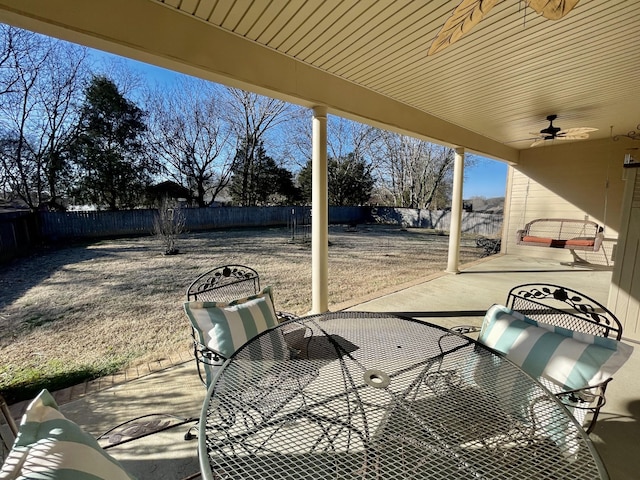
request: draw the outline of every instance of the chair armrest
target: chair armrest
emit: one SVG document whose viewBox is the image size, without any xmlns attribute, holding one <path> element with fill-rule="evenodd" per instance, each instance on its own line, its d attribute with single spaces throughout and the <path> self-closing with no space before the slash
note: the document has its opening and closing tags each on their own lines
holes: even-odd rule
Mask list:
<svg viewBox="0 0 640 480">
<path fill-rule="evenodd" d="M 464 335 L 465 334 L 479 332 L 482 328 L 478 326 L 465 325 L 461 325 L 459 326 L 455 326 L 450 328 L 450 331 L 460 334 Z"/>
<path fill-rule="evenodd" d="M 559 392 L 554 395 L 565 405 L 573 407 L 573 408 L 593 410 L 594 409 L 599 409 L 606 404 L 605 392 L 606 386 L 612 379 L 608 379 L 608 380 L 600 384 L 593 386 L 587 386 L 583 388 Z"/>
<path fill-rule="evenodd" d="M 299 316 L 289 312 L 277 311 L 276 312 L 276 316 L 278 323 L 282 323 L 286 321 L 293 320 L 300 318 Z"/>
<path fill-rule="evenodd" d="M 197 361 L 207 365 L 218 365 L 223 363 L 227 359 L 222 354 L 207 347 L 196 340 L 194 340 L 194 353 Z"/>
<path fill-rule="evenodd" d="M 603 383 L 593 386 L 589 386 L 579 389 L 571 390 L 555 393 L 556 398 L 564 405 L 571 410 L 581 411 L 585 412 L 582 417 L 582 425 L 587 434 L 591 433 L 596 423 L 600 410 L 606 404 L 605 392 L 607 384 L 613 379 L 610 378 Z M 585 417 L 589 411 L 593 414 L 590 419 Z"/>
</svg>

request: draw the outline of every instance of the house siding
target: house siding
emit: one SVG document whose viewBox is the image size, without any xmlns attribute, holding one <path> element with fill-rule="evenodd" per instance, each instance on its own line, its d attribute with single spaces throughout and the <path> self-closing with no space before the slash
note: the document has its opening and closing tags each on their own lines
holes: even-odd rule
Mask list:
<svg viewBox="0 0 640 480">
<path fill-rule="evenodd" d="M 601 266 L 613 267 L 620 222 L 623 182 L 621 176 L 624 144 L 609 140 L 576 142 L 550 147 L 545 146 L 523 151 L 520 162 L 510 168 L 509 212 L 506 220 L 503 243 L 505 252 L 525 256 L 548 258 L 566 262 L 581 260 Z M 579 258 L 575 258 L 569 250 L 544 247 L 524 246 L 516 244 L 517 231 L 527 223 L 538 218 L 562 218 L 593 221 L 604 227 L 605 238 L 601 249 L 597 252 L 575 251 Z"/>
<path fill-rule="evenodd" d="M 551 259 L 573 265 L 576 260 L 568 249 L 516 245 L 517 231 L 536 218 L 564 218 L 593 221 L 604 227 L 605 240 L 599 252 L 575 252 L 580 258 L 598 267 L 612 269 L 612 280 L 607 305 L 623 323 L 625 337 L 640 340 L 640 251 L 640 170 L 623 168 L 624 155 L 635 146 L 632 141 L 622 138 L 619 142 L 611 139 L 574 142 L 548 147 L 544 146 L 523 151 L 517 165 L 510 166 L 508 177 L 507 200 L 509 206 L 504 215 L 503 253 Z"/>
<path fill-rule="evenodd" d="M 618 256 L 612 277 L 612 283 L 609 295 L 608 307 L 623 321 L 624 337 L 640 339 L 640 272 L 638 266 L 640 251 L 640 172 L 636 167 L 625 171 L 626 184 L 623 213 L 623 219 L 619 242 Z"/>
</svg>

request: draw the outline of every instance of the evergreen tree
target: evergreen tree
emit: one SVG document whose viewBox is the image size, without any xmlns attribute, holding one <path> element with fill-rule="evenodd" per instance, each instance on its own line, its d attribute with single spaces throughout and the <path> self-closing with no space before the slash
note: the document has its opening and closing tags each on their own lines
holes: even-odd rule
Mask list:
<svg viewBox="0 0 640 480">
<path fill-rule="evenodd" d="M 349 153 L 346 157 L 328 158 L 328 196 L 329 204 L 334 206 L 361 205 L 369 201 L 374 184 L 374 180 L 372 176 L 370 167 L 363 160 L 357 159 L 354 153 Z M 312 185 L 312 162 L 308 161 L 299 173 L 298 180 L 302 196 L 306 202 L 311 203 Z"/>
<path fill-rule="evenodd" d="M 241 146 L 236 153 L 232 177 L 230 185 L 230 192 L 234 203 L 243 206 L 251 206 L 273 204 L 292 203 L 298 200 L 299 194 L 294 184 L 292 174 L 286 169 L 278 166 L 273 158 L 267 156 L 263 143 L 258 141 L 255 146 L 251 145 L 251 138 L 244 140 Z"/>
<path fill-rule="evenodd" d="M 143 146 L 142 135 L 146 128 L 144 121 L 144 112 L 121 94 L 114 82 L 103 76 L 95 76 L 85 91 L 85 99 L 81 110 L 80 133 L 73 146 L 73 151 L 78 177 L 76 195 L 80 200 L 113 210 L 135 207 L 149 182 L 152 168 Z"/>
</svg>

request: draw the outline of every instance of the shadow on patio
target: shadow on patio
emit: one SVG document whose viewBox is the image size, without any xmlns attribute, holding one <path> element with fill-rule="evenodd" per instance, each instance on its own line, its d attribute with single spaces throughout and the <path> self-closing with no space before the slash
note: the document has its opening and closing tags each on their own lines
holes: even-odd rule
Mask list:
<svg viewBox="0 0 640 480">
<path fill-rule="evenodd" d="M 606 305 L 611 272 L 582 266 L 571 267 L 547 260 L 503 255 L 497 255 L 464 266 L 460 274 L 454 275 L 443 273 L 433 275 L 426 280 L 374 298 L 365 299 L 349 304 L 333 305 L 331 310 L 347 309 L 396 313 L 419 318 L 447 327 L 464 324 L 480 325 L 485 311 L 494 303 L 504 303 L 509 289 L 515 285 L 536 281 L 559 284 L 583 292 Z M 60 410 L 88 431 L 97 436 L 121 421 L 148 413 L 163 412 L 183 417 L 198 416 L 206 392 L 199 381 L 194 363 L 181 355 L 176 357 L 173 366 L 166 366 L 136 379 L 88 392 L 84 389 L 58 394 L 57 399 L 64 402 Z M 629 361 L 619 372 L 607 391 L 607 403 L 603 408 L 595 429 L 591 436 L 613 480 L 624 480 L 635 477 L 640 469 L 640 459 L 635 453 L 640 442 L 640 384 L 634 376 L 640 365 L 640 347 L 636 350 Z M 198 471 L 197 442 L 183 440 L 187 425 L 108 450 L 140 479 L 178 479 Z M 19 418 L 25 405 L 12 405 L 12 412 Z"/>
</svg>

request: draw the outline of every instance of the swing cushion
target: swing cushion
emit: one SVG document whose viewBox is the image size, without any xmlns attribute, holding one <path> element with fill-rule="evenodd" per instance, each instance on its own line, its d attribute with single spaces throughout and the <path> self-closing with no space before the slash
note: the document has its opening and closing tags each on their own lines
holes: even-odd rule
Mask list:
<svg viewBox="0 0 640 480">
<path fill-rule="evenodd" d="M 547 218 L 534 220 L 526 224 L 525 227 L 517 232 L 517 244 L 543 247 L 560 248 L 575 250 L 598 251 L 604 237 L 601 227 L 596 222 L 580 220 Z"/>
<path fill-rule="evenodd" d="M 575 238 L 574 239 L 570 239 L 566 241 L 566 246 L 575 246 L 590 247 L 595 245 L 595 241 L 593 239 Z"/>
<path fill-rule="evenodd" d="M 577 238 L 565 240 L 534 236 L 524 236 L 521 242 L 528 243 L 532 243 L 557 248 L 584 247 L 593 247 L 596 242 L 592 239 Z"/>
<path fill-rule="evenodd" d="M 551 238 L 532 236 L 525 236 L 522 238 L 522 242 L 529 243 L 533 243 L 550 246 L 552 242 Z"/>
</svg>

